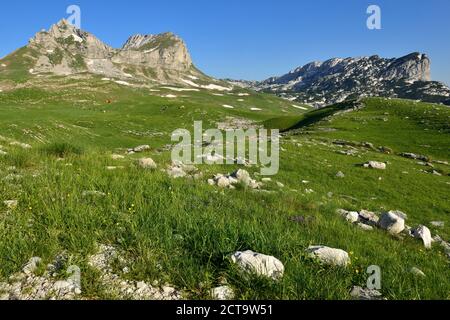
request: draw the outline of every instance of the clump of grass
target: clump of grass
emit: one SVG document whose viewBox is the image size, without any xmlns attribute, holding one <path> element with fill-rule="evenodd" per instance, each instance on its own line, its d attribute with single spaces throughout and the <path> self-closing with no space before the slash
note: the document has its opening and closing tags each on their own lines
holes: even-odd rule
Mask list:
<svg viewBox="0 0 450 320">
<path fill-rule="evenodd" d="M 31 157 L 30 153 L 22 150 L 16 150 L 18 151 L 11 152 L 7 154 L 4 158 L 5 161 L 8 165 L 13 166 L 19 168 L 27 168 L 33 166 L 32 155 Z"/>
<path fill-rule="evenodd" d="M 72 155 L 80 155 L 83 153 L 83 149 L 80 147 L 67 142 L 54 142 L 42 148 L 42 152 L 48 155 L 51 155 L 63 158 Z"/>
</svg>

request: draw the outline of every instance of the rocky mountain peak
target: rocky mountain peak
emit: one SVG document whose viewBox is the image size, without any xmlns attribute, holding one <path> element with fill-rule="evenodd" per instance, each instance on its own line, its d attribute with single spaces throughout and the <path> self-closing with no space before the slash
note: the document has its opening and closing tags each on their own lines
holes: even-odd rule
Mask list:
<svg viewBox="0 0 450 320">
<path fill-rule="evenodd" d="M 190 73 L 194 69 L 192 61 L 187 48 L 182 39 L 170 32 L 154 35 L 147 35 L 137 34 L 129 38 L 121 49 L 114 49 L 104 43 L 88 32 L 78 29 L 67 21 L 63 19 L 50 27 L 48 31 L 38 32 L 29 42 L 28 47 L 34 51 L 37 57 L 35 65 L 30 72 L 34 74 L 41 73 L 52 73 L 60 75 L 67 75 L 86 72 L 102 75 L 106 77 L 127 78 L 137 78 L 141 80 L 150 80 L 170 82 L 179 78 L 179 73 Z"/>
<path fill-rule="evenodd" d="M 449 103 L 450 89 L 442 83 L 431 81 L 430 70 L 431 62 L 427 55 L 419 52 L 414 52 L 399 58 L 385 58 L 375 55 L 369 57 L 345 58 L 333 58 L 323 62 L 316 61 L 297 68 L 284 75 L 277 77 L 272 77 L 264 81 L 250 84 L 251 88 L 261 91 L 272 92 L 300 102 L 320 106 L 343 101 L 347 99 L 368 96 L 382 96 L 418 99 L 427 101 Z"/>
</svg>

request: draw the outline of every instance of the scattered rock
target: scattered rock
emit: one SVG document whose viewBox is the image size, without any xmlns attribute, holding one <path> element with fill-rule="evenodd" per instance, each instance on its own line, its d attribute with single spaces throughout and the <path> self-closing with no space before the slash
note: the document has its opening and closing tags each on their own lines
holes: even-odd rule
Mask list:
<svg viewBox="0 0 450 320">
<path fill-rule="evenodd" d="M 12 210 L 16 209 L 18 205 L 18 201 L 16 200 L 5 200 L 7 201 L 3 201 L 3 203 L 8 209 Z"/>
<path fill-rule="evenodd" d="M 430 224 L 435 227 L 439 228 L 443 228 L 445 226 L 445 222 L 441 221 L 431 221 Z"/>
<path fill-rule="evenodd" d="M 345 176 L 345 174 L 343 172 L 339 171 L 336 175 L 337 178 L 344 178 Z"/>
<path fill-rule="evenodd" d="M 170 177 L 175 179 L 178 178 L 182 178 L 187 177 L 195 179 L 200 179 L 203 175 L 195 166 L 191 165 L 185 165 L 181 163 L 177 162 L 173 162 L 168 168 L 166 172 Z"/>
<path fill-rule="evenodd" d="M 379 222 L 379 226 L 383 229 L 387 230 L 389 233 L 394 234 L 398 234 L 402 232 L 405 228 L 405 223 L 404 219 L 398 216 L 392 212 L 387 212 L 389 213 L 384 213 L 381 217 Z"/>
<path fill-rule="evenodd" d="M 353 223 L 357 222 L 359 220 L 359 216 L 358 212 L 351 211 L 346 214 L 345 218 L 348 222 Z"/>
<path fill-rule="evenodd" d="M 157 166 L 153 159 L 149 158 L 142 158 L 138 160 L 138 164 L 141 168 L 146 169 L 154 170 L 157 169 Z"/>
<path fill-rule="evenodd" d="M 377 225 L 379 221 L 379 217 L 373 212 L 365 210 L 361 210 L 359 213 L 360 221 L 371 226 L 375 226 Z"/>
<path fill-rule="evenodd" d="M 306 250 L 309 252 L 311 257 L 318 258 L 320 262 L 327 265 L 338 266 L 346 267 L 350 262 L 350 258 L 347 252 L 343 250 L 339 249 L 332 248 L 324 246 L 311 246 Z"/>
<path fill-rule="evenodd" d="M 53 271 L 46 270 L 42 276 L 36 276 L 35 272 L 42 261 L 40 257 L 32 257 L 22 270 L 22 273 L 17 273 L 9 277 L 11 284 L 7 283 L 0 283 L 0 299 L 5 300 L 71 300 L 75 299 L 77 295 L 81 294 L 81 290 L 78 285 L 74 283 L 71 279 L 55 281 L 53 279 Z"/>
<path fill-rule="evenodd" d="M 412 235 L 417 239 L 422 239 L 424 245 L 427 249 L 431 248 L 432 240 L 431 233 L 429 229 L 425 226 L 421 225 L 413 230 L 412 231 Z"/>
<path fill-rule="evenodd" d="M 377 149 L 382 153 L 389 154 L 393 153 L 393 150 L 390 148 L 385 146 L 381 146 Z"/>
<path fill-rule="evenodd" d="M 150 150 L 151 149 L 149 145 L 140 145 L 142 146 L 138 146 L 134 148 L 128 150 L 128 152 L 139 153 Z"/>
<path fill-rule="evenodd" d="M 218 187 L 222 188 L 226 188 L 230 186 L 231 184 L 229 178 L 225 177 L 226 176 L 222 176 L 218 178 L 216 182 Z"/>
<path fill-rule="evenodd" d="M 120 160 L 125 158 L 125 156 L 116 154 L 112 154 L 111 157 L 113 160 Z"/>
<path fill-rule="evenodd" d="M 164 285 L 161 289 L 157 288 L 158 282 L 154 282 L 154 286 L 143 281 L 124 280 L 117 274 L 113 272 L 112 264 L 115 263 L 123 264 L 127 262 L 120 254 L 115 247 L 107 245 L 101 245 L 97 253 L 89 257 L 89 262 L 90 266 L 100 271 L 101 275 L 100 280 L 105 288 L 110 293 L 118 296 L 123 299 L 140 300 L 177 300 L 181 299 L 181 293 L 169 285 Z"/>
<path fill-rule="evenodd" d="M 275 257 L 266 255 L 248 250 L 243 252 L 237 252 L 232 255 L 231 260 L 241 268 L 241 270 L 254 273 L 261 276 L 265 276 L 275 280 L 281 279 L 284 273 L 284 265 L 277 259 Z"/>
<path fill-rule="evenodd" d="M 241 185 L 247 188 L 255 189 L 259 189 L 264 185 L 260 182 L 258 182 L 250 177 L 250 174 L 244 170 L 240 169 L 228 175 L 216 174 L 213 178 L 208 180 L 209 185 L 216 185 L 222 188 L 227 188 L 234 189 L 236 185 Z"/>
<path fill-rule="evenodd" d="M 211 291 L 211 297 L 216 300 L 230 300 L 234 299 L 234 293 L 232 289 L 228 286 L 222 286 L 214 288 Z"/>
<path fill-rule="evenodd" d="M 186 177 L 187 174 L 180 165 L 171 165 L 166 171 L 167 174 L 172 178 L 181 178 Z"/>
<path fill-rule="evenodd" d="M 370 161 L 362 165 L 366 168 L 370 168 L 380 170 L 385 170 L 386 168 L 386 163 L 379 162 L 375 161 Z"/>
<path fill-rule="evenodd" d="M 421 270 L 416 267 L 414 267 L 410 269 L 410 273 L 411 273 L 416 276 L 422 277 L 426 277 L 425 273 Z"/>
<path fill-rule="evenodd" d="M 431 161 L 430 160 L 429 157 L 423 155 L 419 155 L 412 153 L 400 153 L 400 156 L 411 159 L 417 160 L 421 160 L 427 162 Z"/>
<path fill-rule="evenodd" d="M 103 192 L 99 191 L 92 190 L 94 191 L 83 191 L 82 193 L 82 197 L 104 197 L 107 195 Z"/>
<path fill-rule="evenodd" d="M 250 185 L 252 179 L 251 178 L 249 173 L 245 170 L 240 169 L 231 174 L 231 178 L 232 177 L 236 179 L 241 183 L 247 186 Z"/>
<path fill-rule="evenodd" d="M 372 231 L 374 228 L 372 226 L 359 222 L 361 223 L 357 223 L 357 226 L 363 230 L 368 231 Z"/>
<path fill-rule="evenodd" d="M 42 259 L 39 257 L 32 257 L 23 268 L 22 271 L 27 275 L 29 275 L 35 272 L 39 265 L 40 263 L 41 265 Z"/>
<path fill-rule="evenodd" d="M 106 170 L 111 171 L 117 170 L 120 169 L 124 169 L 124 167 L 122 166 L 108 166 L 107 165 Z"/>
<path fill-rule="evenodd" d="M 12 146 L 17 146 L 24 149 L 31 149 L 32 147 L 31 145 L 24 143 L 14 141 L 9 144 Z"/>
<path fill-rule="evenodd" d="M 401 211 L 397 210 L 390 210 L 392 211 L 388 211 L 393 214 L 394 214 L 399 217 L 403 219 L 403 220 L 407 220 L 408 218 L 407 214 Z"/>
<path fill-rule="evenodd" d="M 352 297 L 359 300 L 383 300 L 382 295 L 378 290 L 363 288 L 358 286 L 354 286 L 351 291 L 350 293 L 351 297 Z"/>
</svg>

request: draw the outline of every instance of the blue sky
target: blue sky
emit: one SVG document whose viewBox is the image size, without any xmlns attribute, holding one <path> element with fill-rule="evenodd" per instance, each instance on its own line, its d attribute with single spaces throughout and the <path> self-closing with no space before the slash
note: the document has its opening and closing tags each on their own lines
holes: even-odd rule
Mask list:
<svg viewBox="0 0 450 320">
<path fill-rule="evenodd" d="M 120 47 L 130 35 L 137 33 L 156 33 L 171 31 L 181 36 L 186 42 L 196 65 L 203 71 L 215 77 L 260 80 L 273 75 L 281 75 L 296 67 L 315 60 L 323 60 L 333 57 L 345 57 L 377 54 L 387 57 L 398 57 L 414 51 L 426 52 L 432 60 L 432 78 L 450 84 L 450 0 L 417 1 L 413 0 L 347 0 L 343 1 L 325 0 L 197 0 L 193 1 L 133 0 L 122 1 L 90 0 L 56 0 L 18 1 L 2 1 L 0 9 L 0 57 L 26 44 L 28 39 L 41 29 L 46 28 L 66 16 L 66 8 L 72 4 L 80 5 L 82 12 L 82 27 L 114 47 Z M 382 12 L 382 30 L 369 30 L 366 26 L 366 9 L 371 4 L 380 5 Z"/>
</svg>

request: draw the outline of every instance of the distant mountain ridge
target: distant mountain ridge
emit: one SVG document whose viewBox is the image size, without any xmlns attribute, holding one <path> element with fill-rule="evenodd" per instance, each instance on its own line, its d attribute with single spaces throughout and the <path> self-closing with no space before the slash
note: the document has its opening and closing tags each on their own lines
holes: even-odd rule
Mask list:
<svg viewBox="0 0 450 320">
<path fill-rule="evenodd" d="M 430 70 L 431 61 L 426 54 L 415 52 L 403 57 L 388 59 L 377 56 L 354 58 L 335 58 L 322 62 L 312 62 L 293 70 L 286 74 L 279 77 L 272 77 L 261 82 L 243 81 L 231 81 L 235 84 L 261 91 L 271 92 L 298 102 L 310 104 L 318 107 L 344 101 L 350 99 L 371 96 L 393 97 L 415 99 L 432 102 L 450 104 L 450 89 L 443 83 L 431 81 Z"/>
</svg>

